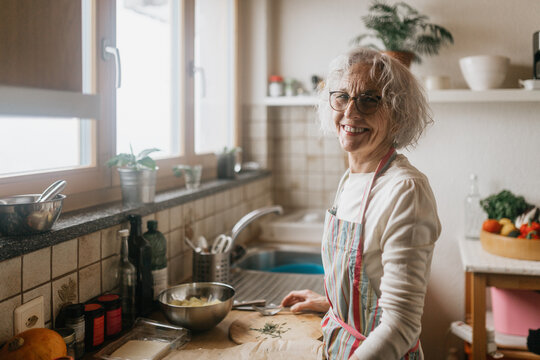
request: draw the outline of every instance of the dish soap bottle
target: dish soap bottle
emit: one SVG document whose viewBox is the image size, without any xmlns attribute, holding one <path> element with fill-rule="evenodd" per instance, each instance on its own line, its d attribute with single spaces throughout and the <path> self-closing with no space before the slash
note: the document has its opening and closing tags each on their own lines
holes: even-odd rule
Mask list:
<svg viewBox="0 0 540 360">
<path fill-rule="evenodd" d="M 121 238 L 121 256 L 119 270 L 119 290 L 121 298 L 122 314 L 122 329 L 130 329 L 134 322 L 136 312 L 135 301 L 136 291 L 137 269 L 129 259 L 129 247 L 128 243 L 129 233 L 127 229 L 119 230 L 119 234 Z"/>
<path fill-rule="evenodd" d="M 137 271 L 136 300 L 136 311 L 138 316 L 147 316 L 153 309 L 153 282 L 151 269 L 152 265 L 152 251 L 151 246 L 147 240 L 142 235 L 141 215 L 130 214 L 128 217 L 131 227 L 130 235 L 128 239 L 129 253 L 129 260 L 136 265 Z"/>
<path fill-rule="evenodd" d="M 154 300 L 157 300 L 157 297 L 161 291 L 167 289 L 168 285 L 167 249 L 167 245 L 165 236 L 161 232 L 157 230 L 158 222 L 154 220 L 148 220 L 147 225 L 148 231 L 143 234 L 144 238 L 150 243 L 152 251 L 152 270 L 153 284 Z"/>
<path fill-rule="evenodd" d="M 473 239 L 478 239 L 482 226 L 485 216 L 484 212 L 480 204 L 480 197 L 478 183 L 478 179 L 476 174 L 470 174 L 470 184 L 469 193 L 465 200 L 465 234 L 466 238 Z"/>
</svg>

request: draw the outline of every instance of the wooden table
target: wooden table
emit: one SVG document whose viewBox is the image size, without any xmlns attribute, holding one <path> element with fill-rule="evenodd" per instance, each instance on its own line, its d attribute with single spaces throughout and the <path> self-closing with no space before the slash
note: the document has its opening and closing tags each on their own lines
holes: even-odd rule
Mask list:
<svg viewBox="0 0 540 360">
<path fill-rule="evenodd" d="M 466 322 L 473 327 L 473 338 L 471 354 L 473 360 L 486 359 L 486 288 L 490 286 L 507 289 L 540 290 L 540 261 L 530 261 L 507 258 L 491 254 L 483 250 L 479 240 L 460 239 L 459 244 L 461 259 L 465 273 L 465 310 Z M 522 359 L 540 359 L 540 356 L 524 351 L 512 351 L 505 354 L 505 358 Z"/>
</svg>

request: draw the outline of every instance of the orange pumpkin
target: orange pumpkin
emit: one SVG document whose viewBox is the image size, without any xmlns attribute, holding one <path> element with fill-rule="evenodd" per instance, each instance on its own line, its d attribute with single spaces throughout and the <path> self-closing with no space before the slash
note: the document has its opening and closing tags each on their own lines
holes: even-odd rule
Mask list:
<svg viewBox="0 0 540 360">
<path fill-rule="evenodd" d="M 67 350 L 66 345 L 62 337 L 56 332 L 52 330 L 44 328 L 35 328 L 23 332 L 10 339 L 0 350 L 0 359 L 5 360 L 50 360 L 67 355 Z"/>
</svg>

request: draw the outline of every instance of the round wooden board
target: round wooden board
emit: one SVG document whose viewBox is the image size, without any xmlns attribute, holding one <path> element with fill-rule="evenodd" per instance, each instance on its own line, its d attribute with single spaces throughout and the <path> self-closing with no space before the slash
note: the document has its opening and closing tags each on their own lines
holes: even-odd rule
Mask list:
<svg viewBox="0 0 540 360">
<path fill-rule="evenodd" d="M 505 257 L 526 260 L 533 260 L 540 261 L 540 240 L 528 239 L 521 239 L 509 237 L 491 233 L 481 230 L 480 237 L 482 248 L 486 251 L 493 254 Z"/>
<path fill-rule="evenodd" d="M 296 340 L 304 338 L 318 339 L 322 338 L 321 319 L 318 315 L 312 314 L 302 314 L 294 315 L 291 313 L 279 313 L 273 316 L 264 316 L 258 313 L 253 313 L 246 316 L 243 316 L 232 323 L 229 329 L 229 336 L 235 343 L 240 344 L 268 339 L 277 338 L 288 340 Z M 263 329 L 266 324 L 270 324 L 277 325 L 282 332 L 280 336 L 273 337 L 253 329 Z"/>
</svg>

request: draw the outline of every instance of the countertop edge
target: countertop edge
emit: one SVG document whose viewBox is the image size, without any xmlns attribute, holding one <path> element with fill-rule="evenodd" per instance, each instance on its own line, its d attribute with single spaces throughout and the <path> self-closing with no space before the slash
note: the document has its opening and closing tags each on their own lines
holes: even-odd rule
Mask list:
<svg viewBox="0 0 540 360">
<path fill-rule="evenodd" d="M 198 190 L 189 190 L 182 188 L 164 191 L 156 194 L 154 202 L 133 207 L 123 207 L 121 201 L 61 214 L 58 220 L 50 231 L 38 234 L 19 236 L 0 236 L 0 261 L 6 260 L 67 241 L 85 235 L 126 222 L 128 214 L 136 213 L 143 216 L 163 210 L 192 201 L 226 190 L 268 177 L 272 174 L 269 170 L 257 170 L 238 174 L 235 179 L 216 179 L 202 183 Z"/>
</svg>

